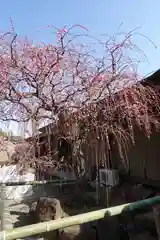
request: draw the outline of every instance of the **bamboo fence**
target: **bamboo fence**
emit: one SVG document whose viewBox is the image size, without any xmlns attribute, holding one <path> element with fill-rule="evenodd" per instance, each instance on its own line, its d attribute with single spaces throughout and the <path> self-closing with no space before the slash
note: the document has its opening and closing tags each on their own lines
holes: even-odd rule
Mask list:
<svg viewBox="0 0 160 240">
<path fill-rule="evenodd" d="M 37 185 L 52 184 L 65 184 L 63 185 L 68 184 L 74 184 L 78 182 L 77 180 L 67 180 L 62 179 L 58 180 L 50 180 L 34 181 L 25 181 L 17 182 L 19 181 L 15 182 L 0 182 L 0 186 L 14 186 L 29 185 Z"/>
<path fill-rule="evenodd" d="M 18 239 L 45 232 L 47 232 L 75 225 L 77 225 L 101 219 L 108 216 L 112 216 L 119 215 L 125 212 L 130 212 L 143 209 L 147 211 L 148 211 L 149 208 L 153 208 L 151 207 L 160 204 L 160 198 L 159 196 L 139 201 L 133 203 L 129 203 L 113 207 L 95 211 L 64 218 L 62 219 L 45 222 L 31 225 L 23 227 L 11 229 L 12 230 L 5 230 L 0 232 L 0 240 L 9 240 Z"/>
<path fill-rule="evenodd" d="M 6 194 L 5 193 L 7 189 L 8 186 L 15 186 L 26 185 L 30 185 L 34 186 L 50 184 L 54 184 L 54 186 L 56 186 L 61 187 L 65 185 L 70 185 L 75 184 L 79 181 L 75 180 L 71 180 L 60 179 L 56 180 L 48 180 L 36 181 L 32 181 L 10 182 L 0 182 L 1 195 L 0 198 L 0 205 L 1 221 L 1 226 L 0 231 L 2 230 L 6 230 L 11 229 L 13 228 L 12 219 L 7 202 L 5 198 Z"/>
</svg>

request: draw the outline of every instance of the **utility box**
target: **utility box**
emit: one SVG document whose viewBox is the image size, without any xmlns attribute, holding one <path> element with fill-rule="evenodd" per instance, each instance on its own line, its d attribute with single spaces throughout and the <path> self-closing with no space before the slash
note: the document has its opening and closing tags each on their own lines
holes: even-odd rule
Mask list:
<svg viewBox="0 0 160 240">
<path fill-rule="evenodd" d="M 99 169 L 100 184 L 107 186 L 109 186 L 113 187 L 119 184 L 119 177 L 118 172 L 117 170 L 109 169 Z"/>
</svg>

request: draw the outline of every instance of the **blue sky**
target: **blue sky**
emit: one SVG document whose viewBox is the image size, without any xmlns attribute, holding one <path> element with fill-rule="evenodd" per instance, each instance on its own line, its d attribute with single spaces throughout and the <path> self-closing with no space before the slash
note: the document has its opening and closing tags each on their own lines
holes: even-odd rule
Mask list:
<svg viewBox="0 0 160 240">
<path fill-rule="evenodd" d="M 39 33 L 37 30 L 47 25 L 52 24 L 60 28 L 66 25 L 80 24 L 86 26 L 89 30 L 89 34 L 96 36 L 100 34 L 105 34 L 114 35 L 122 21 L 121 31 L 127 32 L 137 27 L 140 27 L 139 31 L 148 37 L 159 47 L 156 50 L 145 38 L 138 36 L 134 38 L 135 43 L 144 51 L 148 58 L 148 62 L 141 64 L 139 70 L 141 74 L 148 74 L 156 70 L 160 67 L 160 26 L 159 28 L 160 20 L 160 16 L 159 12 L 160 4 L 159 0 L 150 1 L 140 0 L 91 0 L 79 0 L 81 1 L 73 0 L 65 0 L 61 1 L 49 0 L 31 0 L 1 0 L 0 29 L 3 32 L 11 30 L 10 17 L 12 18 L 16 32 L 20 35 L 26 35 L 33 40 L 51 42 L 53 37 L 53 35 L 50 30 L 41 30 Z"/>
</svg>

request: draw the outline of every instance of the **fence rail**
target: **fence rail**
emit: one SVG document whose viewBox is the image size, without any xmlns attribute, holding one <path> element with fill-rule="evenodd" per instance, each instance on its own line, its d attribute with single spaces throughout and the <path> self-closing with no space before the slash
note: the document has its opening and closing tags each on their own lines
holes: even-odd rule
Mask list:
<svg viewBox="0 0 160 240">
<path fill-rule="evenodd" d="M 78 180 L 67 180 L 61 179 L 59 180 L 49 180 L 33 181 L 25 181 L 9 182 L 0 182 L 0 186 L 14 186 L 29 185 L 36 185 L 51 184 L 70 184 L 74 183 L 72 184 L 79 182 Z"/>
<path fill-rule="evenodd" d="M 1 231 L 0 234 L 0 240 L 10 240 L 22 238 L 41 233 L 59 229 L 59 228 L 63 228 L 71 226 L 85 223 L 101 219 L 107 216 L 113 216 L 121 214 L 124 212 L 129 212 L 137 210 L 143 209 L 147 210 L 153 206 L 158 205 L 160 204 L 160 197 L 158 196 L 159 197 L 154 197 L 152 198 L 139 201 L 133 203 L 129 203 L 113 207 L 95 211 L 90 212 L 73 216 L 58 220 L 54 220 L 42 223 L 35 224 L 23 227 L 17 228 L 12 229 L 7 231 Z"/>
</svg>

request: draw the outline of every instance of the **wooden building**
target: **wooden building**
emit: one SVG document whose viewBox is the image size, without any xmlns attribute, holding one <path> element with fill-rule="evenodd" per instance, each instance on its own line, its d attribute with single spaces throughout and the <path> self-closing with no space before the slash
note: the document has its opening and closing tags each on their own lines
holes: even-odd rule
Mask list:
<svg viewBox="0 0 160 240">
<path fill-rule="evenodd" d="M 144 133 L 137 128 L 135 128 L 135 144 L 131 146 L 127 154 L 129 162 L 129 171 L 126 169 L 123 163 L 115 146 L 113 145 L 110 155 L 110 163 L 111 161 L 110 168 L 117 168 L 121 172 L 131 178 L 137 179 L 140 182 L 154 182 L 154 184 L 160 183 L 159 163 L 160 159 L 160 132 L 153 131 L 150 139 L 147 138 Z M 57 161 L 64 155 L 72 155 L 73 146 L 71 145 L 72 141 L 67 141 L 59 137 L 58 129 L 55 124 L 50 124 L 38 130 L 42 133 L 39 134 L 39 147 L 36 153 L 40 156 L 48 154 L 48 151 L 50 151 L 52 159 Z M 83 146 L 83 157 L 85 160 L 85 170 L 89 169 L 92 165 L 98 164 L 97 159 L 97 154 L 95 150 L 94 146 Z M 156 87 L 160 87 L 160 69 L 156 72 L 141 82 L 144 86 L 151 84 L 156 85 Z"/>
</svg>

